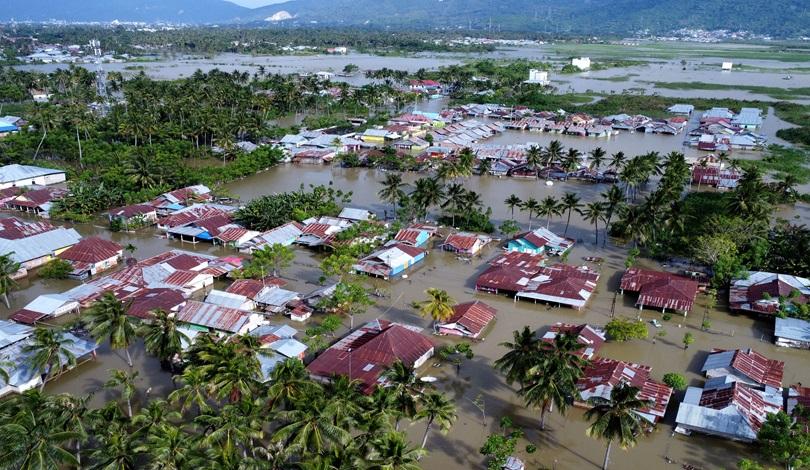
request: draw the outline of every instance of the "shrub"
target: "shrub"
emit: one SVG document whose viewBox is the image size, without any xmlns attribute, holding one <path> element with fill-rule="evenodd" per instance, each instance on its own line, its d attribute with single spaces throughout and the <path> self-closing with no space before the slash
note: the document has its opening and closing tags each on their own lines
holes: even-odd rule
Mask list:
<svg viewBox="0 0 810 470">
<path fill-rule="evenodd" d="M 683 376 L 677 373 L 668 373 L 663 376 L 663 381 L 667 386 L 671 387 L 676 390 L 681 390 L 685 389 L 687 385 L 686 380 Z"/>
<path fill-rule="evenodd" d="M 619 342 L 623 342 L 634 339 L 642 339 L 648 336 L 647 326 L 642 322 L 627 318 L 618 317 L 609 321 L 605 328 L 605 330 L 610 339 Z"/>
<path fill-rule="evenodd" d="M 73 269 L 72 265 L 67 261 L 57 258 L 47 263 L 40 269 L 38 273 L 40 277 L 48 279 L 66 279 Z"/>
</svg>

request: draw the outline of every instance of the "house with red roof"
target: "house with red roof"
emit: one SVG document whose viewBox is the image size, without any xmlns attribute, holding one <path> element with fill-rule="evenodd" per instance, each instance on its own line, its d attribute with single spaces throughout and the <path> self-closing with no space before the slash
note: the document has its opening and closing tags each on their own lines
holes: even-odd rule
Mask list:
<svg viewBox="0 0 810 470">
<path fill-rule="evenodd" d="M 580 397 L 575 401 L 576 405 L 587 408 L 591 407 L 589 400 L 597 397 L 609 400 L 612 390 L 621 383 L 626 383 L 639 389 L 638 398 L 652 402 L 650 406 L 638 410 L 637 414 L 651 424 L 655 424 L 664 416 L 673 391 L 670 387 L 655 381 L 650 378 L 651 367 L 644 365 L 598 357 L 591 361 L 584 371 L 583 376 L 577 383 L 577 387 Z"/>
<path fill-rule="evenodd" d="M 708 356 L 701 370 L 709 379 L 720 377 L 727 377 L 727 381 L 735 381 L 744 383 L 756 388 L 762 388 L 781 389 L 784 367 L 784 362 L 770 359 L 750 348 L 748 349 L 726 350 L 713 350 Z"/>
<path fill-rule="evenodd" d="M 156 311 L 160 310 L 170 314 L 178 312 L 188 299 L 179 290 L 164 288 L 146 288 L 138 291 L 128 300 L 127 315 L 134 316 L 143 319 L 151 319 Z"/>
<path fill-rule="evenodd" d="M 53 201 L 63 198 L 67 193 L 67 189 L 52 187 L 44 187 L 46 188 L 31 189 L 9 199 L 5 203 L 6 209 L 47 217 Z"/>
<path fill-rule="evenodd" d="M 188 324 L 191 328 L 203 331 L 212 331 L 222 335 L 233 334 L 244 335 L 267 322 L 261 314 L 197 301 L 189 299 L 176 315 L 177 322 Z"/>
<path fill-rule="evenodd" d="M 732 311 L 754 313 L 764 315 L 773 315 L 783 310 L 789 310 L 799 304 L 806 304 L 810 298 L 810 279 L 790 275 L 765 272 L 748 272 L 744 278 L 733 280 L 730 285 L 729 296 L 729 306 Z"/>
<path fill-rule="evenodd" d="M 541 338 L 542 342 L 553 343 L 557 337 L 562 334 L 572 334 L 576 336 L 577 340 L 583 347 L 580 351 L 580 356 L 584 359 L 592 359 L 607 339 L 604 331 L 588 324 L 582 324 L 578 325 L 558 322 L 551 327 Z"/>
<path fill-rule="evenodd" d="M 493 240 L 490 237 L 483 235 L 473 233 L 459 232 L 449 235 L 441 245 L 442 250 L 456 253 L 460 255 L 471 256 L 477 255 L 481 250 L 485 246 Z"/>
<path fill-rule="evenodd" d="M 780 390 L 778 394 L 770 394 L 753 388 L 742 382 L 724 380 L 724 377 L 708 380 L 704 388 L 694 387 L 688 388 L 678 410 L 675 431 L 688 436 L 694 432 L 716 436 L 737 441 L 752 442 L 757 439 L 757 435 L 768 414 L 778 413 L 783 407 L 783 398 Z"/>
<path fill-rule="evenodd" d="M 644 306 L 661 309 L 663 313 L 668 309 L 681 312 L 685 315 L 692 309 L 699 287 L 698 282 L 686 277 L 666 272 L 649 270 L 634 267 L 627 270 L 621 278 L 620 288 L 622 295 L 626 292 L 639 294 L 636 304 L 641 310 Z"/>
<path fill-rule="evenodd" d="M 515 251 L 523 253 L 562 255 L 571 249 L 575 245 L 575 240 L 558 236 L 546 228 L 541 227 L 533 231 L 523 233 L 508 242 L 507 247 L 507 251 Z"/>
<path fill-rule="evenodd" d="M 428 230 L 412 227 L 406 227 L 408 228 L 400 229 L 394 237 L 394 240 L 400 243 L 415 247 L 421 247 L 426 246 L 432 235 Z"/>
<path fill-rule="evenodd" d="M 68 276 L 75 279 L 85 279 L 100 272 L 110 269 L 118 264 L 123 258 L 123 250 L 122 246 L 115 242 L 97 237 L 89 237 L 81 240 L 76 244 L 64 251 L 58 254 L 57 257 L 68 262 L 72 265 L 73 270 Z"/>
<path fill-rule="evenodd" d="M 452 335 L 472 338 L 477 339 L 491 322 L 496 318 L 497 310 L 485 303 L 479 300 L 467 302 L 458 304 L 453 307 L 453 315 L 444 322 L 440 322 L 435 326 L 438 333 L 444 335 Z"/>
<path fill-rule="evenodd" d="M 211 201 L 214 198 L 209 187 L 199 184 L 164 193 L 149 203 L 156 208 L 159 216 L 164 216 L 187 207 L 200 203 Z"/>
<path fill-rule="evenodd" d="M 377 386 L 386 384 L 382 374 L 395 362 L 400 361 L 409 367 L 418 368 L 434 355 L 434 344 L 421 333 L 421 328 L 413 326 L 381 320 L 374 320 L 353 331 L 323 352 L 306 367 L 314 380 L 327 381 L 340 375 L 359 381 L 361 391 L 366 394 L 371 394 Z"/>
<path fill-rule="evenodd" d="M 525 281 L 525 283 L 515 295 L 515 299 L 538 301 L 554 304 L 570 306 L 579 310 L 587 303 L 596 288 L 599 277 L 599 273 L 586 266 L 573 266 L 560 263 L 542 268 L 538 273 Z"/>
<path fill-rule="evenodd" d="M 513 296 L 528 284 L 528 280 L 537 275 L 543 268 L 545 257 L 539 254 L 512 251 L 499 256 L 489 262 L 489 267 L 479 275 L 476 281 L 476 290 L 497 294 L 503 293 Z"/>
</svg>

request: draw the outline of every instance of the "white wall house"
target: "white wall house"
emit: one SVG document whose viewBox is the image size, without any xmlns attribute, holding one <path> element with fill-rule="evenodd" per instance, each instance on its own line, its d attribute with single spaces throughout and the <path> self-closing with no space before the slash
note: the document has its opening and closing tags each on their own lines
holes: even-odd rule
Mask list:
<svg viewBox="0 0 810 470">
<path fill-rule="evenodd" d="M 727 61 L 723 62 L 722 61 L 721 70 L 726 71 L 731 71 L 733 68 L 733 62 Z"/>
<path fill-rule="evenodd" d="M 546 85 L 550 84 L 549 75 L 547 71 L 540 70 L 536 69 L 531 69 L 529 72 L 529 78 L 526 83 L 534 84 L 538 84 L 546 86 Z"/>
<path fill-rule="evenodd" d="M 66 176 L 65 171 L 26 165 L 13 164 L 0 167 L 0 189 L 5 189 L 11 187 L 46 186 L 65 182 Z"/>
<path fill-rule="evenodd" d="M 589 70 L 591 66 L 591 61 L 589 57 L 581 57 L 577 58 L 572 58 L 571 65 L 580 69 L 581 70 Z"/>
</svg>

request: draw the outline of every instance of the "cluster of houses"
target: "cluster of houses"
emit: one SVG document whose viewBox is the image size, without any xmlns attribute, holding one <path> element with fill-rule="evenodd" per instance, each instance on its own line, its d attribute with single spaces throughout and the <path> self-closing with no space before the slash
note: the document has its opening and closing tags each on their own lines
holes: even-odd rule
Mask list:
<svg viewBox="0 0 810 470">
<path fill-rule="evenodd" d="M 709 151 L 754 150 L 764 148 L 767 142 L 766 136 L 754 132 L 763 124 L 762 111 L 758 108 L 742 108 L 739 113 L 735 113 L 727 108 L 718 108 L 709 109 L 701 116 L 699 126 L 688 133 L 688 144 L 701 150 Z"/>
<path fill-rule="evenodd" d="M 739 181 L 743 174 L 740 170 L 727 164 L 725 160 L 713 154 L 699 158 L 692 166 L 691 175 L 692 184 L 712 187 L 722 190 L 730 190 L 736 188 Z"/>
<path fill-rule="evenodd" d="M 6 209 L 44 217 L 48 217 L 51 206 L 53 202 L 65 196 L 67 192 L 63 184 L 66 180 L 66 173 L 61 170 L 18 164 L 11 164 L 0 167 L 0 206 Z"/>
</svg>

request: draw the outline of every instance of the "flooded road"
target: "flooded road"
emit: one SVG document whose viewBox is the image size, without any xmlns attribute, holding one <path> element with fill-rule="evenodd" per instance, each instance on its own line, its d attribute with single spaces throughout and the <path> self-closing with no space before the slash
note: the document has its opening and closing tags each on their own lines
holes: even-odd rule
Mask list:
<svg viewBox="0 0 810 470">
<path fill-rule="evenodd" d="M 418 316 L 409 303 L 425 299 L 424 290 L 431 286 L 446 289 L 457 302 L 479 298 L 498 309 L 498 319 L 483 341 L 473 344 L 474 358 L 464 363 L 458 376 L 452 366 L 420 368 L 420 374 L 439 377 L 438 387 L 454 398 L 460 417 L 448 435 L 433 434 L 429 442 L 430 454 L 422 461 L 425 469 L 453 469 L 484 468 L 478 450 L 488 433 L 496 431 L 500 416 L 510 415 L 526 431 L 526 439 L 519 444 L 518 453 L 531 468 L 586 469 L 600 466 L 605 446 L 587 437 L 581 409 L 571 409 L 564 418 L 555 413 L 550 415 L 546 432 L 538 432 L 538 412 L 526 408 L 491 366 L 506 350 L 498 344 L 511 339 L 511 332 L 526 325 L 541 332 L 557 321 L 604 325 L 609 319 L 627 249 L 609 241 L 606 248 L 594 245 L 594 230 L 575 213 L 568 234 L 578 240 L 568 262 L 582 265 L 584 256 L 604 257 L 597 291 L 583 311 L 515 301 L 505 297 L 476 293 L 472 287 L 485 262 L 500 250 L 493 244 L 469 264 L 434 248 L 424 263 L 406 278 L 389 283 L 375 280 L 374 285 L 386 289 L 391 295 L 355 319 L 356 324 L 379 317 L 430 327 L 430 320 Z M 692 385 L 701 384 L 699 368 L 710 348 L 752 347 L 769 357 L 786 361 L 784 384 L 810 381 L 810 373 L 805 366 L 808 352 L 777 348 L 771 344 L 771 323 L 725 312 L 723 305 L 707 314 L 712 324 L 710 333 L 699 330 L 705 314 L 702 297 L 689 317 L 676 316 L 662 324 L 667 335 L 654 343 L 651 339 L 604 345 L 601 356 L 649 364 L 657 381 L 670 371 L 685 374 Z M 671 435 L 680 394 L 675 394 L 665 419 L 652 434 L 644 436 L 634 450 L 614 450 L 611 468 L 681 468 L 665 463 L 665 457 L 705 468 L 733 468 L 737 459 L 751 455 L 751 447 L 702 436 Z M 245 200 L 265 194 L 296 189 L 299 184 L 328 184 L 354 191 L 353 204 L 381 213 L 388 207 L 375 196 L 385 173 L 372 170 L 285 166 L 230 184 L 228 189 Z M 563 182 L 547 188 L 542 182 L 490 177 L 474 177 L 464 184 L 480 192 L 486 204 L 492 206 L 494 219 L 503 220 L 511 216 L 502 201 L 513 193 L 524 199 L 575 191 L 583 201 L 594 200 L 608 186 Z M 122 355 L 102 347 L 98 360 L 84 365 L 47 386 L 49 392 L 87 393 L 99 390 L 111 368 L 126 368 Z M 139 247 L 134 255 L 141 259 L 173 247 L 215 254 L 229 253 L 201 243 L 194 246 L 155 237 L 151 228 L 136 234 L 114 234 L 88 224 L 76 227 L 84 235 L 95 234 Z M 137 345 L 133 355 L 140 374 L 139 399 L 143 400 L 148 389 L 152 397 L 166 395 L 173 387 L 168 373 L 161 371 L 158 362 L 144 354 L 142 346 Z M 283 273 L 292 288 L 306 293 L 316 288 L 321 255 L 297 247 L 295 263 Z M 45 282 L 36 280 L 13 294 L 13 311 L 41 292 L 62 290 L 77 284 L 73 281 Z M 634 296 L 616 296 L 615 315 L 635 317 Z M 795 214 L 808 221 L 808 207 L 800 206 L 780 215 L 787 218 Z M 680 341 L 685 331 L 693 332 L 696 342 L 686 351 Z M 421 438 L 422 422 L 407 428 L 414 442 Z M 565 227 L 564 217 L 553 218 L 550 228 L 561 234 Z M 646 320 L 662 318 L 658 312 L 644 310 L 640 315 Z M 103 390 L 94 399 L 95 404 L 115 396 Z M 539 447 L 534 454 L 524 452 L 528 442 Z M 516 214 L 516 220 L 527 226 L 526 214 Z M 405 180 L 411 182 L 419 175 L 405 174 Z M 454 339 L 434 338 L 439 345 Z M 483 402 L 484 420 L 480 409 L 474 404 Z"/>
</svg>

